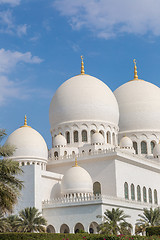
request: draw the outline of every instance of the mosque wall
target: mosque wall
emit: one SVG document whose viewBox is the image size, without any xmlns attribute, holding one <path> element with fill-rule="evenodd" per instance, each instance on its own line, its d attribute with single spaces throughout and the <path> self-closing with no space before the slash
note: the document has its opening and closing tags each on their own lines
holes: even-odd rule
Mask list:
<svg viewBox="0 0 160 240">
<path fill-rule="evenodd" d="M 154 207 L 158 206 L 154 204 L 155 202 L 155 189 L 157 192 L 158 203 L 160 203 L 160 193 L 159 186 L 160 178 L 159 171 L 160 169 L 155 169 L 150 167 L 149 169 L 143 165 L 140 166 L 139 164 L 134 165 L 130 163 L 127 163 L 123 161 L 120 161 L 116 160 L 115 162 L 116 176 L 116 183 L 117 197 L 124 198 L 125 200 L 125 191 L 124 184 L 127 183 L 128 185 L 128 199 L 135 201 L 138 201 L 144 204 L 144 186 L 146 189 L 146 203 L 149 203 Z M 150 189 L 151 193 L 149 194 Z"/>
<path fill-rule="evenodd" d="M 63 175 L 46 171 L 41 171 L 41 197 L 42 201 L 44 200 L 48 200 L 56 198 L 60 198 L 61 196 L 61 190 L 60 186 L 61 180 L 63 176 Z"/>
<path fill-rule="evenodd" d="M 43 209 L 43 216 L 47 219 L 48 225 L 52 225 L 55 229 L 56 233 L 60 233 L 60 229 L 63 224 L 67 225 L 69 227 L 69 231 L 70 233 L 74 233 L 75 231 L 75 227 L 77 223 L 81 223 L 84 227 L 84 231 L 89 232 L 89 228 L 91 223 L 93 222 L 100 223 L 102 219 L 97 218 L 97 215 L 102 215 L 102 209 L 101 204 L 95 204 L 85 205 L 79 204 L 79 206 L 66 206 L 58 208 L 59 207 L 53 208 Z"/>
<path fill-rule="evenodd" d="M 15 212 L 16 213 L 17 213 L 21 210 L 27 207 L 38 207 L 36 206 L 35 197 L 35 168 L 38 167 L 38 168 L 41 166 L 29 165 L 25 165 L 27 166 L 22 166 L 23 174 L 18 176 L 18 177 L 23 183 L 24 187 L 22 188 L 21 195 L 19 198 L 18 205 L 16 205 Z"/>
</svg>

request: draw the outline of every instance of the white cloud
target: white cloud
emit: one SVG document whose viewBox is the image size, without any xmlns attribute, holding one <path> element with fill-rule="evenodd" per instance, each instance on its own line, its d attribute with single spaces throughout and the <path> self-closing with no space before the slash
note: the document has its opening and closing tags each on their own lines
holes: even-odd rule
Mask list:
<svg viewBox="0 0 160 240">
<path fill-rule="evenodd" d="M 0 4 L 10 4 L 11 6 L 15 6 L 19 5 L 21 0 L 0 0 Z"/>
<path fill-rule="evenodd" d="M 31 52 L 22 53 L 17 51 L 14 51 L 6 50 L 2 48 L 1 50 L 0 48 L 0 73 L 9 73 L 18 63 L 22 63 L 20 62 L 35 64 L 40 63 L 44 60 L 41 59 L 37 56 L 32 56 Z"/>
<path fill-rule="evenodd" d="M 28 28 L 27 24 L 21 24 L 19 25 L 14 23 L 14 19 L 12 13 L 12 11 L 10 10 L 6 10 L 4 11 L 0 11 L 0 32 L 2 33 L 15 34 L 20 37 L 27 34 L 27 26 Z"/>
<path fill-rule="evenodd" d="M 22 86 L 20 86 L 20 84 L 9 80 L 8 77 L 1 75 L 0 76 L 0 87 L 1 91 L 0 98 L 0 106 L 4 105 L 9 99 L 17 98 L 18 99 L 22 99 L 26 97 L 27 97 L 27 93 L 24 91 Z M 22 93 L 23 91 L 23 95 Z"/>
<path fill-rule="evenodd" d="M 11 99 L 22 99 L 27 98 L 32 95 L 33 91 L 35 96 L 37 92 L 34 90 L 36 89 L 26 87 L 26 83 L 21 80 L 21 81 L 10 80 L 8 76 L 7 75 L 14 69 L 16 69 L 16 66 L 21 63 L 37 64 L 42 62 L 43 60 L 36 56 L 31 56 L 33 55 L 29 52 L 23 53 L 16 51 L 5 50 L 6 49 L 0 49 L 0 99 L 0 106 L 4 105 L 5 104 Z M 40 93 L 41 89 L 39 89 Z"/>
<path fill-rule="evenodd" d="M 160 36 L 160 1 L 158 0 L 109 0 L 83 0 L 79 1 L 71 0 L 55 0 L 53 4 L 54 8 L 58 10 L 62 16 L 68 17 L 70 23 L 74 30 L 78 30 L 85 27 L 92 31 L 99 37 L 107 39 L 113 37 L 127 33 L 132 34 L 137 34 L 144 35 L 149 33 L 155 36 Z"/>
<path fill-rule="evenodd" d="M 22 24 L 24 25 L 18 25 L 17 28 L 17 34 L 20 38 L 22 35 L 26 35 L 27 33 L 27 24 Z"/>
</svg>

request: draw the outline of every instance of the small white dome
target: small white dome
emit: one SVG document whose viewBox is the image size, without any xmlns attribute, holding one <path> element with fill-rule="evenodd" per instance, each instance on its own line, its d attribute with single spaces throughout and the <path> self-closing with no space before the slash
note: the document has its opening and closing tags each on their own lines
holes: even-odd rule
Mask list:
<svg viewBox="0 0 160 240">
<path fill-rule="evenodd" d="M 153 156 L 156 158 L 160 156 L 160 143 L 158 144 L 156 144 L 153 150 Z"/>
<path fill-rule="evenodd" d="M 120 132 L 124 132 L 128 132 L 145 131 L 160 131 L 160 111 L 157 109 L 160 109 L 160 88 L 155 85 L 149 82 L 141 80 L 137 79 L 139 80 L 136 80 L 130 81 L 124 84 L 117 89 L 116 89 L 114 93 L 116 97 L 119 107 L 120 115 L 120 119 L 119 124 Z"/>
<path fill-rule="evenodd" d="M 41 135 L 35 130 L 32 128 L 28 126 L 23 126 L 14 131 L 13 133 L 9 135 L 8 139 L 6 141 L 5 145 L 11 145 L 15 146 L 16 149 L 13 154 L 13 158 L 25 158 L 23 157 L 39 158 L 46 161 L 48 158 L 48 149 L 45 141 Z"/>
<path fill-rule="evenodd" d="M 91 144 L 104 144 L 104 138 L 102 134 L 98 132 L 97 132 L 93 134 L 91 140 Z"/>
<path fill-rule="evenodd" d="M 133 143 L 131 139 L 129 137 L 125 136 L 121 138 L 120 143 L 120 148 L 132 148 L 133 147 Z"/>
<path fill-rule="evenodd" d="M 59 134 L 56 136 L 55 137 L 53 141 L 53 145 L 54 147 L 63 146 L 63 147 L 67 145 L 67 144 L 66 140 L 64 136 L 60 134 Z"/>
<path fill-rule="evenodd" d="M 56 126 L 61 124 L 74 122 L 76 121 L 80 122 L 80 121 L 84 122 L 89 121 L 95 122 L 96 121 L 108 123 L 115 125 L 113 126 L 118 126 L 119 116 L 119 111 L 117 101 L 113 93 L 108 86 L 98 79 L 89 75 L 85 74 L 84 75 L 80 74 L 71 78 L 62 84 L 58 89 L 52 99 L 50 106 L 49 113 L 49 118 L 52 131 Z"/>
<path fill-rule="evenodd" d="M 63 195 L 68 194 L 77 193 L 81 193 L 92 194 L 93 192 L 93 183 L 91 177 L 87 171 L 81 167 L 79 166 L 73 166 L 65 173 L 62 179 L 61 186 L 61 191 Z"/>
</svg>

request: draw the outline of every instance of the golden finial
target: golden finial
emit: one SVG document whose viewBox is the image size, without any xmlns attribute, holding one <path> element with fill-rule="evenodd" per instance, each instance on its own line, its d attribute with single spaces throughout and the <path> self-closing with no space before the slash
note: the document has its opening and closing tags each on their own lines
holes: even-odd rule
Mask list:
<svg viewBox="0 0 160 240">
<path fill-rule="evenodd" d="M 27 126 L 27 116 L 25 114 L 24 126 Z"/>
<path fill-rule="evenodd" d="M 83 56 L 81 56 L 81 74 L 84 75 L 85 74 L 84 67 Z"/>
<path fill-rule="evenodd" d="M 75 158 L 75 163 L 74 167 L 78 167 L 77 158 Z"/>
<path fill-rule="evenodd" d="M 27 116 L 25 115 L 24 121 L 24 125 L 20 127 L 31 127 L 27 125 Z"/>
<path fill-rule="evenodd" d="M 133 60 L 134 64 L 134 80 L 137 80 L 138 78 L 137 72 L 136 59 Z"/>
</svg>

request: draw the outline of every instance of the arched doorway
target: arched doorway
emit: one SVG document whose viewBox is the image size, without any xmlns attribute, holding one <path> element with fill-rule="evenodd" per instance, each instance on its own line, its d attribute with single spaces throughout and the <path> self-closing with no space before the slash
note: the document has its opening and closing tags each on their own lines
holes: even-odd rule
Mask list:
<svg viewBox="0 0 160 240">
<path fill-rule="evenodd" d="M 68 225 L 64 224 L 62 224 L 60 228 L 60 233 L 70 233 L 70 231 Z"/>
<path fill-rule="evenodd" d="M 74 231 L 75 233 L 79 233 L 80 230 L 84 231 L 84 227 L 81 223 L 77 223 L 75 226 Z"/>
<path fill-rule="evenodd" d="M 89 233 L 95 233 L 93 234 L 97 233 L 97 229 L 98 225 L 96 222 L 92 222 L 89 227 Z"/>
<path fill-rule="evenodd" d="M 46 230 L 48 234 L 49 233 L 55 233 L 55 229 L 52 225 L 48 225 Z"/>
</svg>

